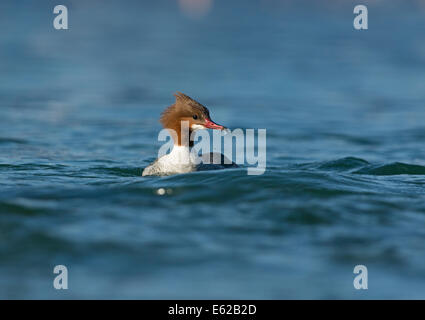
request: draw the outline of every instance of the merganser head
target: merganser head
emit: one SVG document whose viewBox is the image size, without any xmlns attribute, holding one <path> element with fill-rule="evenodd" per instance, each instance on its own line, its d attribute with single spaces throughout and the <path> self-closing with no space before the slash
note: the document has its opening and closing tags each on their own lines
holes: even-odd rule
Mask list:
<svg viewBox="0 0 425 320">
<path fill-rule="evenodd" d="M 162 112 L 160 121 L 164 128 L 175 130 L 179 136 L 179 142 L 175 141 L 179 146 L 181 143 L 181 139 L 180 135 L 181 129 L 181 121 L 187 121 L 189 125 L 189 130 L 190 132 L 201 129 L 209 129 L 226 130 L 226 128 L 213 122 L 210 117 L 209 110 L 201 104 L 188 96 L 178 91 L 174 96 L 176 97 L 175 103 Z"/>
</svg>

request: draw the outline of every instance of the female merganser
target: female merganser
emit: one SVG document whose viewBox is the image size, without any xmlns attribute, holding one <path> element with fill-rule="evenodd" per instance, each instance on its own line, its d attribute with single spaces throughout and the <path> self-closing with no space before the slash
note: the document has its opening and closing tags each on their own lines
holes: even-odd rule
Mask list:
<svg viewBox="0 0 425 320">
<path fill-rule="evenodd" d="M 144 169 L 142 176 L 155 175 L 167 175 L 205 170 L 220 169 L 231 167 L 236 167 L 238 166 L 220 153 L 210 153 L 204 154 L 199 157 L 192 152 L 193 143 L 190 139 L 192 132 L 201 129 L 206 129 L 229 130 L 223 126 L 217 124 L 212 121 L 209 114 L 209 110 L 204 106 L 183 93 L 178 92 L 173 96 L 177 97 L 175 103 L 162 112 L 160 121 L 164 128 L 168 129 L 173 138 L 174 146 L 170 153 L 159 158 Z M 182 122 L 188 125 L 188 130 L 182 130 Z"/>
</svg>

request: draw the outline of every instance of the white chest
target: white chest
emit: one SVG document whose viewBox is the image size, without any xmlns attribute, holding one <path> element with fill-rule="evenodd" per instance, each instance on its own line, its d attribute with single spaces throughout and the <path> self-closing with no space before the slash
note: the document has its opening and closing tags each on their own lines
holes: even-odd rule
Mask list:
<svg viewBox="0 0 425 320">
<path fill-rule="evenodd" d="M 185 173 L 189 172 L 196 171 L 196 156 L 193 155 L 188 147 L 180 146 L 174 146 L 171 152 L 161 157 L 155 162 L 147 168 L 145 170 L 144 175 L 153 174 L 165 174 Z"/>
</svg>

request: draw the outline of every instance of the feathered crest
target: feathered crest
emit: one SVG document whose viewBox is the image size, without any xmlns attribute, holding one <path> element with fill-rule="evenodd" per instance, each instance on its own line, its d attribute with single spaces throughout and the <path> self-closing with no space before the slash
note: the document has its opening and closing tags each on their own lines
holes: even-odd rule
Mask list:
<svg viewBox="0 0 425 320">
<path fill-rule="evenodd" d="M 194 109 L 196 109 L 202 113 L 209 119 L 209 112 L 207 108 L 195 100 L 188 96 L 180 92 L 176 92 L 174 95 L 176 98 L 176 102 L 161 113 L 160 121 L 164 127 L 169 127 L 170 122 L 174 121 L 177 116 L 186 114 L 191 115 Z"/>
<path fill-rule="evenodd" d="M 184 105 L 188 105 L 193 107 L 197 107 L 202 109 L 206 107 L 204 106 L 195 100 L 188 96 L 180 92 L 176 92 L 174 95 L 176 98 L 176 104 L 182 103 L 180 104 Z"/>
</svg>

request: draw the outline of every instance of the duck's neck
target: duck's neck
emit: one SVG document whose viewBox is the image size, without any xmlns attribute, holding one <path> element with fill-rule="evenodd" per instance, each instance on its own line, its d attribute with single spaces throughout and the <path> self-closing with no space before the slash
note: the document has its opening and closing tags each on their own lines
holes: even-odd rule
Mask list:
<svg viewBox="0 0 425 320">
<path fill-rule="evenodd" d="M 190 140 L 191 135 L 193 131 L 193 130 L 187 128 L 183 128 L 179 125 L 174 128 L 168 128 L 171 136 L 174 142 L 174 147 L 186 147 L 189 149 L 193 147 L 194 143 L 194 142 Z"/>
</svg>

